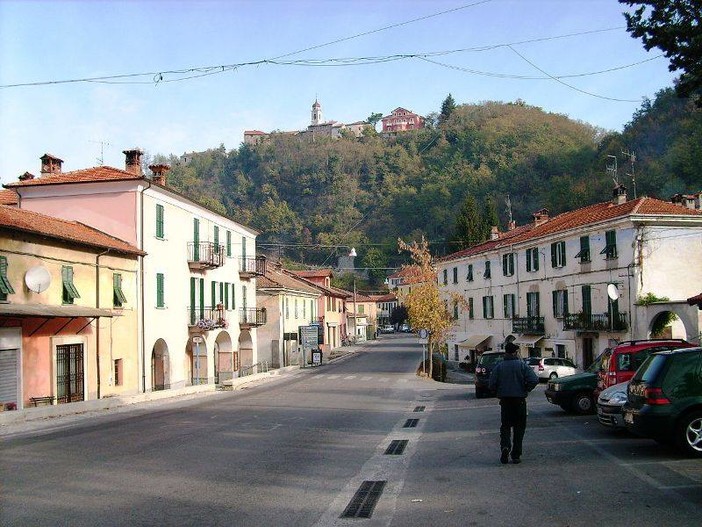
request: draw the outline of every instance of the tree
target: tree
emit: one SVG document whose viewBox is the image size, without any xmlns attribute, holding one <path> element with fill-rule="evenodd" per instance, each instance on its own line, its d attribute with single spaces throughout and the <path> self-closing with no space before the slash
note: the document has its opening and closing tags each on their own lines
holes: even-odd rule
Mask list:
<svg viewBox="0 0 702 527">
<path fill-rule="evenodd" d="M 661 49 L 670 61 L 669 71 L 682 71 L 676 85 L 676 92 L 684 98 L 697 94 L 697 106 L 702 106 L 702 47 L 702 39 L 700 35 L 702 20 L 702 0 L 618 0 L 622 3 L 631 6 L 640 6 L 632 13 L 624 13 L 627 23 L 627 30 L 633 37 L 640 38 L 648 51 L 654 47 Z"/>
<path fill-rule="evenodd" d="M 442 124 L 446 122 L 454 111 L 456 107 L 455 101 L 450 92 L 443 102 L 441 107 L 441 111 L 439 117 L 439 124 Z"/>
<path fill-rule="evenodd" d="M 371 126 L 374 130 L 379 121 L 382 119 L 383 115 L 382 113 L 374 112 L 370 114 L 370 115 L 366 120 Z"/>
<path fill-rule="evenodd" d="M 455 221 L 454 238 L 455 246 L 451 248 L 457 251 L 484 241 L 483 222 L 474 196 L 470 193 L 465 199 L 459 211 Z"/>
<path fill-rule="evenodd" d="M 483 228 L 482 229 L 482 239 L 484 240 L 490 237 L 493 227 L 499 227 L 499 220 L 495 200 L 489 195 L 485 200 L 483 208 L 482 221 Z"/>
</svg>

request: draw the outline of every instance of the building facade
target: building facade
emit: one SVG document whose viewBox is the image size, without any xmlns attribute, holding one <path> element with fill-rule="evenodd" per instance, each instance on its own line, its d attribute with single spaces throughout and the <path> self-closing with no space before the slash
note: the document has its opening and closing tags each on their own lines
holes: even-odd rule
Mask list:
<svg viewBox="0 0 702 527">
<path fill-rule="evenodd" d="M 383 133 L 391 133 L 409 131 L 424 128 L 424 118 L 412 112 L 401 107 L 399 107 L 392 111 L 390 115 L 386 116 L 381 119 Z"/>
</svg>

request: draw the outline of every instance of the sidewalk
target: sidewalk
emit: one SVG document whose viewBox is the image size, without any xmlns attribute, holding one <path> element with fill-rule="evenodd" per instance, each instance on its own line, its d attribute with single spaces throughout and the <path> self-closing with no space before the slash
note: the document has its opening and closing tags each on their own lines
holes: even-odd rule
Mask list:
<svg viewBox="0 0 702 527">
<path fill-rule="evenodd" d="M 0 436 L 26 427 L 21 426 L 32 423 L 38 428 L 46 424 L 55 422 L 55 419 L 69 417 L 87 418 L 127 407 L 146 406 L 149 402 L 153 406 L 160 402 L 167 403 L 222 393 L 231 390 L 238 390 L 255 383 L 260 383 L 275 377 L 300 373 L 307 370 L 295 365 L 233 379 L 223 388 L 214 384 L 190 386 L 182 388 L 150 392 L 128 396 L 117 396 L 71 403 L 36 407 L 28 407 L 21 410 L 0 412 Z M 322 367 L 326 364 L 338 361 L 371 345 L 378 341 L 368 341 L 356 345 L 337 348 L 331 351 L 329 358 L 324 357 Z"/>
</svg>

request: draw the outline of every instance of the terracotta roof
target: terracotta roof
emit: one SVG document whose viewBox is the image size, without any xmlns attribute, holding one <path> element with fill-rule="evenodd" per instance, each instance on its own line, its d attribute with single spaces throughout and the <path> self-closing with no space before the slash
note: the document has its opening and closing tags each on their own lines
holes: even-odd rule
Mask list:
<svg viewBox="0 0 702 527">
<path fill-rule="evenodd" d="M 330 277 L 334 275 L 331 269 L 320 269 L 318 270 L 300 270 L 290 271 L 297 275 L 305 278 L 322 277 Z"/>
<path fill-rule="evenodd" d="M 68 221 L 48 216 L 34 212 L 4 205 L 0 205 L 0 226 L 7 229 L 35 234 L 63 241 L 68 241 L 87 246 L 103 249 L 111 249 L 122 253 L 140 255 L 146 254 L 133 245 L 81 223 L 73 221 Z"/>
<path fill-rule="evenodd" d="M 23 181 L 16 181 L 3 185 L 7 188 L 31 186 L 36 186 L 50 184 L 77 183 L 100 181 L 135 180 L 144 179 L 144 176 L 107 166 L 99 166 L 85 169 L 48 175 L 32 179 L 28 179 Z"/>
<path fill-rule="evenodd" d="M 257 130 L 248 130 L 243 133 L 246 135 L 267 135 L 265 132 Z"/>
<path fill-rule="evenodd" d="M 267 266 L 265 276 L 257 278 L 257 290 L 268 289 L 284 289 L 295 290 L 303 292 L 318 294 L 320 290 L 308 282 L 283 269 L 271 269 L 271 266 Z"/>
<path fill-rule="evenodd" d="M 690 209 L 650 197 L 643 197 L 620 204 L 615 204 L 610 201 L 596 204 L 560 214 L 539 225 L 529 224 L 504 233 L 500 233 L 498 240 L 491 240 L 452 254 L 442 258 L 437 261 L 448 261 L 457 259 L 513 244 L 536 241 L 544 237 L 562 232 L 571 231 L 599 223 L 632 216 L 677 216 L 702 217 L 702 211 Z"/>
<path fill-rule="evenodd" d="M 0 190 L 0 205 L 17 205 L 18 201 L 18 196 L 14 191 L 7 189 L 3 190 Z"/>
<path fill-rule="evenodd" d="M 387 293 L 389 294 L 379 295 L 371 295 L 371 299 L 376 302 L 390 302 L 397 301 L 397 296 L 393 293 Z"/>
</svg>

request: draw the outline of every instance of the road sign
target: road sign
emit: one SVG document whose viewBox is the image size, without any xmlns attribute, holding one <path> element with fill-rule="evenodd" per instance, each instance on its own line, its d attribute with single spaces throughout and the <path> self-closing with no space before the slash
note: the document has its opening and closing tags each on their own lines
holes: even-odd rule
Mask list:
<svg viewBox="0 0 702 527">
<path fill-rule="evenodd" d="M 319 337 L 318 328 L 315 324 L 310 326 L 300 326 L 301 342 L 303 349 L 309 350 L 317 348 L 319 344 L 318 335 Z"/>
<path fill-rule="evenodd" d="M 426 329 L 420 329 L 419 332 L 419 338 L 422 339 L 427 339 L 428 337 L 429 331 Z"/>
</svg>

